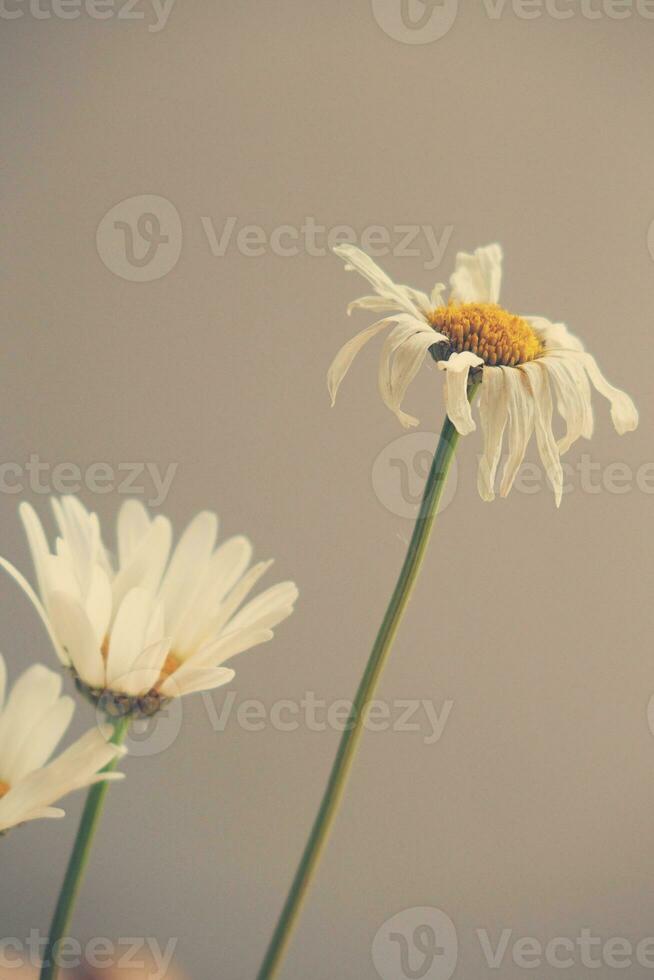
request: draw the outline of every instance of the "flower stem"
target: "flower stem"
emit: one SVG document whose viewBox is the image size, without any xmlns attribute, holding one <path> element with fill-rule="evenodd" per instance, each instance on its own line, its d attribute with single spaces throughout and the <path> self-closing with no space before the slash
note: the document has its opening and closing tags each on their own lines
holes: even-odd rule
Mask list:
<svg viewBox="0 0 654 980">
<path fill-rule="evenodd" d="M 367 711 L 424 558 L 438 506 L 459 436 L 451 421 L 446 417 L 425 487 L 420 509 L 400 574 L 377 636 L 345 727 L 319 810 L 278 922 L 257 978 L 261 980 L 271 980 L 277 973 L 338 808 L 364 726 Z M 469 387 L 468 396 L 471 402 L 479 384 Z"/>
<path fill-rule="evenodd" d="M 58 955 L 58 944 L 65 935 L 68 928 L 103 806 L 109 783 L 103 780 L 90 787 L 80 822 L 75 842 L 58 899 L 51 926 L 39 980 L 55 980 L 59 972 Z M 126 717 L 114 722 L 114 732 L 110 742 L 117 745 L 122 744 L 129 728 L 130 719 Z M 116 757 L 102 771 L 111 773 L 116 767 L 120 757 Z"/>
</svg>

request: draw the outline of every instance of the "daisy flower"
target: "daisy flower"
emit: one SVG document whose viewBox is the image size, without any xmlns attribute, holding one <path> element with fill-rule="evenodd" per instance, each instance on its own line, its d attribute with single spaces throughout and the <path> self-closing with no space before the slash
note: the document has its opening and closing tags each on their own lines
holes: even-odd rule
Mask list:
<svg viewBox="0 0 654 980">
<path fill-rule="evenodd" d="M 103 544 L 97 514 L 89 513 L 75 497 L 51 500 L 59 533 L 52 553 L 37 514 L 29 504 L 21 503 L 20 510 L 35 567 L 38 596 L 20 572 L 2 558 L 0 564 L 17 580 L 39 612 L 62 663 L 71 670 L 80 691 L 111 715 L 150 716 L 169 698 L 221 686 L 233 679 L 234 671 L 222 665 L 234 655 L 273 638 L 273 628 L 291 614 L 298 593 L 294 582 L 284 582 L 274 585 L 243 606 L 244 601 L 271 564 L 270 560 L 250 565 L 253 545 L 243 536 L 232 537 L 216 548 L 218 521 L 215 514 L 203 511 L 190 522 L 171 555 L 172 528 L 169 519 L 160 515 L 152 519 L 143 504 L 131 499 L 122 505 L 117 519 L 117 556 L 114 561 Z"/>
<path fill-rule="evenodd" d="M 4 658 L 0 655 L 0 834 L 6 833 L 11 827 L 34 819 L 64 817 L 64 811 L 51 805 L 70 792 L 104 780 L 122 779 L 121 773 L 100 773 L 101 769 L 126 751 L 108 741 L 113 730 L 110 724 L 92 729 L 53 761 L 48 762 L 68 727 L 74 711 L 74 703 L 71 698 L 61 695 L 61 676 L 41 665 L 32 666 L 21 675 L 6 699 L 6 668 Z"/>
<path fill-rule="evenodd" d="M 533 433 L 558 506 L 562 495 L 563 476 L 560 458 L 580 436 L 590 438 L 593 431 L 591 385 L 610 402 L 612 421 L 619 434 L 636 429 L 639 415 L 630 397 L 607 382 L 591 355 L 563 323 L 553 323 L 542 317 L 518 316 L 498 305 L 502 274 L 502 249 L 496 244 L 475 250 L 474 254 L 458 253 L 447 302 L 444 283 L 437 283 L 430 295 L 392 281 L 366 254 L 353 245 L 338 245 L 334 250 L 346 263 L 346 269 L 358 271 L 372 286 L 375 293 L 351 302 L 348 313 L 357 308 L 389 313 L 346 343 L 337 354 L 328 372 L 328 385 L 333 404 L 339 387 L 356 355 L 373 336 L 392 326 L 382 348 L 379 369 L 379 386 L 382 399 L 405 427 L 416 425 L 419 421 L 401 410 L 402 402 L 428 351 L 446 374 L 444 389 L 446 412 L 461 436 L 476 430 L 467 391 L 470 380 L 482 378 L 479 413 L 485 446 L 478 470 L 478 489 L 483 500 L 492 500 L 505 432 L 509 451 L 500 480 L 500 494 L 505 497 L 511 489 Z M 557 441 L 552 426 L 554 401 L 566 428 Z"/>
</svg>

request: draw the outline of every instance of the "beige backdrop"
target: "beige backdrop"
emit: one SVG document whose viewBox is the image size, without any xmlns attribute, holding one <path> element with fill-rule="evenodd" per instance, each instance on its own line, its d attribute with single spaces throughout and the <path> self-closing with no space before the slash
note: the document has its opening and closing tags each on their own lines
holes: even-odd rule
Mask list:
<svg viewBox="0 0 654 980">
<path fill-rule="evenodd" d="M 395 724 L 366 737 L 340 818 L 282 975 L 290 980 L 373 980 L 390 974 L 394 940 L 370 949 L 384 922 L 407 908 L 437 907 L 452 920 L 459 938 L 457 977 L 615 976 L 618 952 L 591 947 L 600 968 L 585 967 L 577 944 L 572 968 L 524 968 L 512 945 L 523 937 L 579 939 L 582 930 L 635 943 L 654 934 L 654 743 L 646 712 L 654 687 L 651 641 L 652 377 L 653 233 L 652 9 L 562 2 L 553 7 L 470 4 L 438 7 L 410 6 L 403 22 L 399 0 L 232 2 L 178 0 L 164 24 L 151 5 L 80 10 L 8 1 L 2 19 L 2 125 L 4 133 L 2 432 L 1 552 L 27 569 L 28 555 L 16 511 L 23 496 L 49 517 L 44 487 L 59 487 L 64 462 L 85 473 L 81 495 L 109 527 L 124 495 L 125 463 L 177 467 L 162 509 L 181 527 L 198 508 L 216 508 L 226 533 L 248 532 L 260 557 L 276 556 L 275 576 L 296 578 L 302 600 L 271 646 L 241 656 L 227 723 L 216 719 L 230 692 L 190 699 L 128 763 L 129 781 L 113 789 L 76 920 L 77 936 L 178 938 L 177 956 L 196 980 L 253 978 L 319 799 L 339 735 L 279 701 L 332 703 L 352 696 L 410 535 L 412 501 L 442 414 L 439 374 L 425 368 L 408 397 L 424 433 L 408 442 L 376 392 L 376 351 L 365 351 L 330 410 L 324 379 L 331 356 L 367 316 L 344 317 L 345 304 L 363 291 L 306 223 L 389 239 L 380 262 L 397 278 L 424 288 L 449 275 L 456 251 L 499 239 L 506 249 L 504 301 L 514 310 L 562 319 L 584 338 L 612 380 L 635 395 L 643 420 L 637 433 L 618 438 L 598 397 L 596 438 L 569 453 L 575 472 L 559 513 L 545 489 L 484 505 L 475 492 L 476 434 L 461 444 L 456 492 L 445 509 L 380 692 Z M 83 801 L 71 798 L 65 823 L 33 825 L 2 841 L 1 935 L 22 938 L 46 925 Z M 0 581 L 0 642 L 13 674 L 34 658 L 55 663 L 44 633 L 14 584 Z M 257 732 L 236 711 L 252 698 L 276 710 Z M 499 973 L 483 957 L 483 929 L 493 947 L 511 930 Z M 100 461 L 115 469 L 108 493 L 90 485 L 88 466 Z M 424 976 L 447 980 L 452 940 L 439 936 L 448 949 Z M 411 941 L 423 913 L 409 912 L 397 927 Z M 444 723 L 440 739 L 428 719 L 423 698 Z M 624 976 L 653 976 L 634 956 Z M 156 497 L 151 477 L 139 477 L 142 500 Z M 406 700 L 419 705 L 408 725 L 400 723 Z M 79 706 L 76 727 L 92 723 L 91 709 Z"/>
</svg>

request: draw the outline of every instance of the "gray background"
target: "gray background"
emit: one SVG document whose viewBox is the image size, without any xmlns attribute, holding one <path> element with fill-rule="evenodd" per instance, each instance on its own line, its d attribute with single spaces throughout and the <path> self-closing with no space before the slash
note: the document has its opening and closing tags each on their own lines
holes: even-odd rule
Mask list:
<svg viewBox="0 0 654 980">
<path fill-rule="evenodd" d="M 634 478 L 626 492 L 584 492 L 577 477 L 559 512 L 546 490 L 484 505 L 474 489 L 478 433 L 461 443 L 456 491 L 440 522 L 379 696 L 454 702 L 442 739 L 427 746 L 424 731 L 369 733 L 282 976 L 374 980 L 371 943 L 382 922 L 405 908 L 436 905 L 455 922 L 461 948 L 456 978 L 498 975 L 484 964 L 475 930 L 574 939 L 582 928 L 635 941 L 654 933 L 654 741 L 646 721 L 654 674 L 651 652 L 651 495 L 636 486 L 637 470 L 651 462 L 651 351 L 654 268 L 647 241 L 654 212 L 651 54 L 654 20 L 610 16 L 524 19 L 508 7 L 499 19 L 467 3 L 446 35 L 430 44 L 404 43 L 383 30 L 368 2 L 177 2 L 163 31 L 151 32 L 146 20 L 23 17 L 2 21 L 3 281 L 2 461 L 24 465 L 32 453 L 45 462 L 179 464 L 164 510 L 180 528 L 201 507 L 219 511 L 225 533 L 248 532 L 259 556 L 278 559 L 268 581 L 293 576 L 302 590 L 297 611 L 268 647 L 243 655 L 237 663 L 236 701 L 300 699 L 309 691 L 329 702 L 353 694 L 410 535 L 394 459 L 417 467 L 397 424 L 376 393 L 376 350 L 365 350 L 330 410 L 323 376 L 342 341 L 370 321 L 363 313 L 346 321 L 344 305 L 365 289 L 333 256 L 244 255 L 233 242 L 223 257 L 212 256 L 200 217 L 272 229 L 311 217 L 327 227 L 422 224 L 452 232 L 440 268 L 427 270 L 428 250 L 378 259 L 398 279 L 426 288 L 450 273 L 456 251 L 499 239 L 506 253 L 503 300 L 510 309 L 564 320 L 582 336 L 614 383 L 631 391 L 642 413 L 639 432 L 618 438 L 598 396 L 596 439 L 572 448 L 570 462 L 627 463 Z M 193 978 L 250 978 L 255 973 L 317 805 L 339 736 L 335 731 L 246 731 L 233 716 L 223 732 L 214 731 L 201 697 L 185 700 L 179 733 L 166 752 L 128 761 L 129 780 L 113 789 L 76 918 L 76 935 L 179 937 L 178 958 Z M 66 822 L 25 827 L 2 842 L 1 933 L 19 937 L 46 925 L 83 799 L 75 797 Z M 180 213 L 184 240 L 176 267 L 155 282 L 130 282 L 103 265 L 94 242 L 99 221 L 116 202 L 139 194 L 163 195 Z M 14 584 L 0 587 L 0 642 L 13 676 L 35 658 L 55 664 L 46 637 Z M 30 568 L 16 508 L 23 495 L 49 517 L 47 500 L 24 480 L 24 494 L 0 493 L 2 553 Z M 406 401 L 428 434 L 438 430 L 442 414 L 440 375 L 425 368 Z M 80 494 L 101 516 L 109 541 L 122 494 Z M 611 977 L 614 967 L 586 970 L 577 958 L 574 976 Z M 508 952 L 501 976 L 535 975 L 512 964 Z M 77 731 L 93 722 L 89 707 L 78 707 Z M 384 450 L 387 462 L 373 481 L 373 463 Z M 652 972 L 634 964 L 623 975 L 645 977 Z M 559 976 L 547 964 L 536 975 Z"/>
</svg>

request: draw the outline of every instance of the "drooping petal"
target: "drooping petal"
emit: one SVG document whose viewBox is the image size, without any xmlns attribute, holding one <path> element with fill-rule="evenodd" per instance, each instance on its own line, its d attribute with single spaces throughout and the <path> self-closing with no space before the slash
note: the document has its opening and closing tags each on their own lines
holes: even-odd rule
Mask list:
<svg viewBox="0 0 654 980">
<path fill-rule="evenodd" d="M 502 450 L 503 437 L 508 418 L 508 394 L 503 373 L 500 367 L 484 366 L 480 395 L 479 408 L 481 425 L 484 438 L 484 451 L 479 463 L 478 474 L 478 490 L 483 500 L 491 501 L 495 498 L 494 488 L 495 478 Z"/>
<path fill-rule="evenodd" d="M 369 340 L 396 321 L 392 316 L 379 320 L 356 335 L 344 344 L 337 353 L 328 371 L 327 378 L 327 383 L 332 405 L 334 405 L 339 387 L 350 368 L 356 356 Z"/>
<path fill-rule="evenodd" d="M 582 366 L 572 358 L 544 355 L 539 361 L 548 371 L 556 393 L 557 409 L 566 424 L 566 433 L 558 442 L 558 452 L 562 455 L 581 437 L 591 438 L 593 430 L 593 415 L 590 385 Z"/>
<path fill-rule="evenodd" d="M 429 310 L 430 304 L 429 298 L 423 293 L 410 287 L 396 284 L 364 251 L 349 243 L 334 247 L 333 252 L 346 262 L 346 270 L 359 272 L 373 287 L 380 296 L 394 304 L 394 308 L 416 315 L 424 314 Z"/>
<path fill-rule="evenodd" d="M 639 418 L 638 412 L 632 399 L 624 392 L 611 385 L 606 379 L 600 370 L 594 357 L 588 353 L 573 351 L 567 355 L 577 359 L 583 366 L 596 390 L 610 402 L 611 417 L 616 431 L 620 434 L 635 430 L 638 424 Z"/>
<path fill-rule="evenodd" d="M 509 454 L 504 467 L 500 488 L 501 496 L 506 497 L 509 493 L 523 459 L 534 428 L 534 406 L 526 375 L 514 368 L 501 366 L 508 395 L 509 419 Z"/>
<path fill-rule="evenodd" d="M 438 367 L 446 372 L 446 383 L 444 388 L 445 402 L 447 413 L 452 423 L 461 435 L 467 435 L 476 429 L 467 392 L 469 372 L 471 368 L 485 364 L 481 358 L 469 351 L 452 354 L 448 360 L 438 362 Z"/>
<path fill-rule="evenodd" d="M 563 473 L 559 453 L 552 429 L 553 405 L 547 369 L 543 366 L 542 361 L 538 360 L 521 365 L 519 369 L 527 376 L 531 389 L 533 400 L 536 439 L 541 459 L 554 491 L 556 506 L 560 507 L 563 487 Z"/>
<path fill-rule="evenodd" d="M 457 253 L 455 270 L 450 279 L 451 291 L 451 299 L 458 303 L 479 302 L 496 304 L 499 299 L 502 275 L 502 250 L 499 244 L 492 244 L 488 246 L 476 249 L 473 254 L 462 252 Z"/>
<path fill-rule="evenodd" d="M 440 340 L 447 339 L 427 325 L 407 316 L 407 322 L 402 323 L 392 331 L 384 345 L 380 361 L 379 378 L 379 386 L 383 401 L 394 413 L 403 426 L 410 427 L 419 424 L 417 419 L 401 410 L 401 405 L 409 385 L 416 375 L 430 347 Z"/>
</svg>

